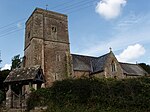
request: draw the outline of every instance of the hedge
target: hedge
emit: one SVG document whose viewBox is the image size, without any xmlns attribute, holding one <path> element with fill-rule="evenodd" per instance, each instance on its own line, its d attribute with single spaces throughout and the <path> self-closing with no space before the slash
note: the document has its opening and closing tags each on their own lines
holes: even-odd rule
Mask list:
<svg viewBox="0 0 150 112">
<path fill-rule="evenodd" d="M 0 89 L 0 104 L 1 104 L 3 100 L 4 102 L 5 96 L 4 91 L 3 93 Z"/>
<path fill-rule="evenodd" d="M 97 79 L 93 78 L 83 79 L 69 79 L 61 81 L 58 81 L 54 82 L 53 86 L 49 88 L 43 88 L 36 91 L 32 92 L 27 102 L 28 107 L 28 111 L 38 106 L 43 106 L 47 105 L 48 106 L 48 110 L 46 111 L 55 112 L 63 112 L 62 110 L 69 112 L 77 111 L 84 112 L 96 112 L 96 110 L 107 111 L 111 110 L 110 112 L 114 110 L 119 112 L 119 110 L 127 112 L 127 110 L 131 111 L 135 110 L 135 112 L 137 112 L 140 110 L 147 112 L 145 111 L 150 111 L 150 80 L 149 78 L 141 77 L 143 78 L 129 79 L 120 80 L 110 79 Z"/>
</svg>

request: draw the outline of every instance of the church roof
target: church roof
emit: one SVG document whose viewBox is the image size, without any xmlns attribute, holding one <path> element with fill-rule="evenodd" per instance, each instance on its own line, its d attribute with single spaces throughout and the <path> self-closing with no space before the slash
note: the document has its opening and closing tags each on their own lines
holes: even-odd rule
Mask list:
<svg viewBox="0 0 150 112">
<path fill-rule="evenodd" d="M 104 70 L 104 66 L 106 61 L 109 54 L 109 53 L 106 54 L 101 56 L 94 60 L 93 61 L 92 66 L 93 64 L 93 72 L 96 73 L 94 72 L 99 72 Z"/>
<path fill-rule="evenodd" d="M 92 70 L 91 69 L 92 65 L 90 64 L 92 64 L 92 60 L 96 59 L 97 57 L 86 56 L 80 55 L 72 54 L 73 68 L 73 70 L 83 71 L 87 71 L 91 72 Z"/>
<path fill-rule="evenodd" d="M 78 71 L 87 71 L 92 73 L 99 72 L 104 70 L 104 65 L 106 60 L 109 53 L 102 56 L 98 57 L 87 56 L 81 55 L 72 54 L 73 66 L 73 70 Z"/>
<path fill-rule="evenodd" d="M 135 76 L 133 75 L 138 76 L 146 76 L 144 75 L 148 74 L 145 70 L 138 65 L 136 64 L 122 63 L 120 61 L 120 64 L 123 70 L 124 75 L 125 74 Z"/>
<path fill-rule="evenodd" d="M 72 58 L 73 70 L 76 71 L 86 71 L 91 73 L 91 74 L 104 71 L 104 67 L 107 59 L 110 53 L 108 53 L 99 57 L 95 57 L 89 56 L 80 55 L 72 54 Z M 138 65 L 137 64 L 123 63 L 119 62 L 123 70 L 123 73 L 127 75 L 138 76 L 146 76 L 144 75 L 148 74 L 145 70 Z"/>
<path fill-rule="evenodd" d="M 38 65 L 35 66 L 27 68 L 18 68 L 11 71 L 7 77 L 4 82 L 7 83 L 15 82 L 28 81 L 44 81 L 43 73 L 41 67 Z"/>
</svg>

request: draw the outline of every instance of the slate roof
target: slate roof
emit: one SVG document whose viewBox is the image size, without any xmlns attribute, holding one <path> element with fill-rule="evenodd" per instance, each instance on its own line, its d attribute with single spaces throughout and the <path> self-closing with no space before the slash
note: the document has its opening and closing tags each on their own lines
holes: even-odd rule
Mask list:
<svg viewBox="0 0 150 112">
<path fill-rule="evenodd" d="M 104 68 L 107 58 L 109 54 L 109 53 L 106 54 L 99 57 L 95 60 L 92 61 L 93 69 L 94 74 L 95 72 L 99 72 L 104 70 Z"/>
<path fill-rule="evenodd" d="M 81 55 L 72 54 L 72 60 L 73 62 L 72 61 L 73 65 L 73 70 L 78 71 L 87 71 L 92 73 L 99 72 L 104 70 L 104 65 L 106 60 L 109 53 L 102 56 L 98 57 L 87 56 Z"/>
<path fill-rule="evenodd" d="M 136 64 L 122 63 L 120 61 L 120 64 L 123 70 L 123 73 L 128 75 L 137 76 L 146 76 L 144 75 L 148 74 L 145 70 L 138 65 Z"/>
<path fill-rule="evenodd" d="M 39 72 L 39 70 L 42 68 L 38 65 L 28 68 L 18 68 L 11 71 L 7 77 L 4 82 L 6 83 L 10 82 L 8 83 L 13 82 L 28 81 L 30 80 L 33 81 L 36 77 Z"/>
<path fill-rule="evenodd" d="M 86 56 L 82 55 L 72 54 L 72 58 L 73 70 L 76 71 L 86 71 L 92 73 L 90 74 L 104 71 L 104 67 L 107 59 L 110 53 L 108 53 L 99 57 Z M 144 75 L 148 74 L 145 70 L 138 65 L 137 64 L 123 63 L 119 62 L 123 70 L 123 73 L 128 75 L 135 76 L 146 76 Z"/>
</svg>

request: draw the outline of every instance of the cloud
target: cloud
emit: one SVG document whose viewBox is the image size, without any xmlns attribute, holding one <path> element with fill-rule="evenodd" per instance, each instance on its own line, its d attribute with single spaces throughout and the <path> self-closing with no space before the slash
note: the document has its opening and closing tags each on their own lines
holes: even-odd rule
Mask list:
<svg viewBox="0 0 150 112">
<path fill-rule="evenodd" d="M 127 1 L 125 0 L 100 0 L 100 2 L 98 2 L 96 8 L 96 12 L 102 16 L 106 19 L 109 20 L 109 19 L 113 19 L 119 16 L 123 7 L 125 6 Z"/>
<path fill-rule="evenodd" d="M 5 70 L 9 69 L 10 71 L 11 65 L 12 64 L 5 64 L 4 67 L 1 68 L 1 70 Z"/>
<path fill-rule="evenodd" d="M 109 52 L 109 48 L 111 47 L 114 52 L 117 52 L 122 50 L 126 48 L 127 46 L 134 45 L 137 43 L 144 45 L 145 44 L 149 44 L 150 42 L 150 30 L 149 32 L 150 26 L 150 15 L 136 15 L 132 13 L 133 14 L 130 14 L 124 18 L 122 18 L 120 22 L 114 23 L 112 30 L 113 34 L 113 35 L 109 37 L 104 37 L 100 35 L 97 35 L 97 38 L 94 37 L 94 40 L 90 40 L 89 42 L 89 39 L 85 38 L 86 42 L 82 41 L 82 42 L 80 41 L 82 44 L 83 49 L 78 49 L 80 50 L 74 52 L 79 53 L 85 55 L 89 55 L 98 56 L 102 55 L 107 52 Z M 123 25 L 127 27 L 125 29 L 129 29 L 125 31 L 123 26 L 121 27 L 118 25 L 122 23 L 127 23 Z M 102 38 L 105 38 L 105 40 L 103 39 L 102 41 Z M 126 22 L 126 21 L 130 21 L 131 22 Z M 87 37 L 86 35 L 85 37 Z M 135 21 L 137 22 L 134 22 Z"/>
<path fill-rule="evenodd" d="M 137 43 L 143 43 L 141 44 L 149 43 L 150 41 L 150 37 L 149 39 L 150 33 L 150 32 L 146 30 L 145 31 L 145 32 L 133 34 L 130 34 L 129 32 L 125 34 L 125 33 L 117 35 L 114 37 L 112 37 L 104 41 L 99 40 L 95 40 L 99 43 L 94 44 L 94 42 L 90 41 L 90 43 L 89 44 L 87 43 L 83 43 L 88 45 L 87 46 L 89 45 L 91 47 L 86 47 L 87 48 L 78 51 L 78 53 L 85 55 L 89 55 L 98 56 L 102 55 L 107 52 L 109 52 L 109 48 L 111 47 L 114 52 L 117 51 L 119 51 L 125 48 L 130 45 L 133 45 Z M 92 45 L 90 44 L 93 43 Z"/>
<path fill-rule="evenodd" d="M 142 14 L 136 15 L 135 13 L 131 12 L 127 15 L 127 16 L 123 18 L 116 23 L 115 22 L 115 26 L 114 29 L 117 30 L 118 30 L 118 32 L 127 30 L 131 28 L 132 26 L 133 28 L 135 24 L 136 25 L 140 24 L 141 25 L 142 24 L 144 19 L 147 19 L 144 17 L 147 17 L 147 15 L 145 16 Z"/>
<path fill-rule="evenodd" d="M 142 45 L 138 44 L 134 44 L 136 45 L 132 45 L 128 46 L 124 51 L 123 49 L 123 52 L 116 56 L 119 61 L 124 62 L 130 62 L 140 57 L 145 54 L 145 49 Z"/>
</svg>

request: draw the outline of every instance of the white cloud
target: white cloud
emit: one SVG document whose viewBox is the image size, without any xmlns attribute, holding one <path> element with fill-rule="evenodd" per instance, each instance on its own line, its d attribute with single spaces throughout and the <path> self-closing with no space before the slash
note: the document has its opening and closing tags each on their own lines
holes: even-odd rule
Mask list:
<svg viewBox="0 0 150 112">
<path fill-rule="evenodd" d="M 142 45 L 138 44 L 134 44 L 136 45 L 131 45 L 126 48 L 123 52 L 116 56 L 119 61 L 124 62 L 130 62 L 140 57 L 145 54 L 145 49 Z"/>
<path fill-rule="evenodd" d="M 10 71 L 11 65 L 12 64 L 5 64 L 4 67 L 1 68 L 1 70 L 5 70 L 9 69 Z"/>
<path fill-rule="evenodd" d="M 86 49 L 79 50 L 78 53 L 85 55 L 89 55 L 98 56 L 102 55 L 107 52 L 109 52 L 109 48 L 111 47 L 113 51 L 119 51 L 125 48 L 130 45 L 133 45 L 137 43 L 143 43 L 141 44 L 148 43 L 150 42 L 150 37 L 149 39 L 150 33 L 150 32 L 146 30 L 145 31 L 145 32 L 133 34 L 130 34 L 129 32 L 125 34 L 125 33 L 117 35 L 115 36 L 117 37 L 111 37 L 111 38 L 106 40 L 106 41 L 97 40 L 98 44 L 96 43 L 95 45 L 94 42 L 90 41 L 90 43 L 85 43 L 82 45 L 87 44 L 87 46 L 89 45 L 90 47 L 86 47 Z M 93 43 L 92 45 L 90 44 Z"/>
<path fill-rule="evenodd" d="M 86 38 L 84 39 L 89 40 L 85 42 L 83 40 L 82 42 L 80 41 L 85 49 L 80 49 L 77 51 L 74 52 L 79 53 L 85 55 L 91 55 L 98 56 L 102 55 L 107 52 L 109 52 L 109 48 L 112 47 L 114 52 L 122 50 L 126 48 L 127 46 L 137 44 L 135 43 L 139 43 L 143 45 L 145 44 L 149 44 L 150 42 L 150 30 L 149 32 L 150 26 L 150 16 L 149 14 L 144 16 L 140 15 L 129 14 L 129 15 L 121 20 L 121 22 L 114 23 L 113 29 L 112 30 L 113 34 L 110 38 L 104 37 L 100 35 L 93 39 L 95 40 L 90 40 Z M 127 30 L 123 30 L 124 28 L 123 26 L 121 27 L 118 25 L 125 22 L 123 21 L 128 21 L 129 19 L 130 26 L 129 24 L 125 24 L 126 29 L 129 29 Z M 107 38 L 104 40 L 102 40 L 101 37 L 103 38 Z M 134 22 L 134 21 L 138 21 L 136 22 Z M 132 19 L 133 21 L 132 23 Z M 86 35 L 85 37 L 87 37 Z"/>
<path fill-rule="evenodd" d="M 138 14 L 138 15 L 132 12 L 130 12 L 127 16 L 123 18 L 116 23 L 115 24 L 114 29 L 117 30 L 119 31 L 117 32 L 124 31 L 130 29 L 136 25 L 140 24 L 141 25 L 142 24 L 144 19 L 147 19 L 144 17 L 148 17 L 142 14 Z"/>
<path fill-rule="evenodd" d="M 83 37 L 81 38 L 79 43 L 82 43 L 80 48 L 76 50 L 73 49 L 72 52 L 84 55 L 100 56 L 104 54 L 109 52 L 109 48 L 111 47 L 113 51 L 116 55 L 119 55 L 120 51 L 122 51 L 128 48 L 126 47 L 131 45 L 133 46 L 137 44 L 137 43 L 140 45 L 144 45 L 144 46 L 146 50 L 145 54 L 143 55 L 139 58 L 137 56 L 137 59 L 133 59 L 127 62 L 133 62 L 135 63 L 136 61 L 141 62 L 145 61 L 143 62 L 150 64 L 149 43 L 150 45 L 150 30 L 149 32 L 150 26 L 150 14 L 139 14 L 137 15 L 133 13 L 130 13 L 130 14 L 123 18 L 119 21 L 116 21 L 112 27 L 112 30 L 113 34 L 108 37 L 98 34 L 99 35 L 95 34 L 94 38 L 92 33 L 91 35 L 90 33 L 89 37 L 86 34 L 83 39 L 87 41 L 83 41 L 82 39 Z M 124 24 L 121 26 L 118 25 L 122 23 Z M 89 38 L 92 38 L 92 39 L 89 40 Z M 110 33 L 109 30 L 108 33 Z"/>
<path fill-rule="evenodd" d="M 106 19 L 112 19 L 118 17 L 120 14 L 123 6 L 125 6 L 127 1 L 125 0 L 100 0 L 100 3 L 99 1 L 96 7 L 96 12 L 102 16 Z"/>
</svg>

